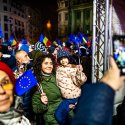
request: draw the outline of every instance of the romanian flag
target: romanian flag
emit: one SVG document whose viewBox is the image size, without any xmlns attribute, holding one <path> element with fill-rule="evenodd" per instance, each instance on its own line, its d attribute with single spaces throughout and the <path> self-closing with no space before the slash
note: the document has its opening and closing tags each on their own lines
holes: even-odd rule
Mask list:
<svg viewBox="0 0 125 125">
<path fill-rule="evenodd" d="M 45 36 L 42 34 L 41 35 L 39 41 L 44 43 L 45 46 L 50 46 L 51 45 L 51 41 Z"/>
<path fill-rule="evenodd" d="M 83 40 L 82 41 L 89 47 L 91 46 L 91 42 L 89 41 L 87 36 L 86 36 L 81 33 L 79 33 L 79 38 Z"/>
<path fill-rule="evenodd" d="M 17 43 L 13 36 L 10 36 L 9 42 L 11 46 L 15 46 Z"/>
<path fill-rule="evenodd" d="M 49 41 L 47 37 L 45 36 L 43 40 L 43 42 L 46 46 L 48 41 Z"/>
<path fill-rule="evenodd" d="M 56 46 L 58 46 L 58 43 L 55 41 L 53 41 L 53 44 Z"/>
<path fill-rule="evenodd" d="M 87 40 L 88 41 L 86 37 L 87 36 L 85 36 L 81 33 L 79 33 L 79 37 L 87 44 Z"/>
</svg>

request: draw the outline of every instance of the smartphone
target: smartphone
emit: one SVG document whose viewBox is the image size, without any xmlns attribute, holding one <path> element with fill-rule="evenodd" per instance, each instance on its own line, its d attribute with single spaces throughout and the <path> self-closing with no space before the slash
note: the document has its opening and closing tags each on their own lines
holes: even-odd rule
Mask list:
<svg viewBox="0 0 125 125">
<path fill-rule="evenodd" d="M 118 66 L 121 71 L 121 75 L 125 75 L 125 35 L 114 35 L 112 39 L 113 41 L 113 56 Z"/>
</svg>

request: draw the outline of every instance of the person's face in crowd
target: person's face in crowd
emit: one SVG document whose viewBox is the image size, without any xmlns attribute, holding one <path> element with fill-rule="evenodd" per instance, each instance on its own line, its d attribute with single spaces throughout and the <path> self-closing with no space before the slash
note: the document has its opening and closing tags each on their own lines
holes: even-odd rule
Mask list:
<svg viewBox="0 0 125 125">
<path fill-rule="evenodd" d="M 57 53 L 59 49 L 60 48 L 56 47 L 53 53 L 54 56 L 57 56 Z"/>
<path fill-rule="evenodd" d="M 41 68 L 44 73 L 51 74 L 53 70 L 53 63 L 51 59 L 52 58 L 45 58 L 41 65 L 42 67 Z"/>
<path fill-rule="evenodd" d="M 8 75 L 8 73 L 7 75 L 4 71 L 0 70 L 0 112 L 7 112 L 10 108 L 13 102 L 13 89 L 14 87 Z"/>
<path fill-rule="evenodd" d="M 24 51 L 20 51 L 16 56 L 16 58 L 19 63 L 20 64 L 26 63 L 24 64 L 29 64 L 31 59 L 29 58 L 28 54 Z"/>
<path fill-rule="evenodd" d="M 69 63 L 69 59 L 66 57 L 62 57 L 60 60 L 60 64 L 64 66 L 67 66 Z"/>
</svg>

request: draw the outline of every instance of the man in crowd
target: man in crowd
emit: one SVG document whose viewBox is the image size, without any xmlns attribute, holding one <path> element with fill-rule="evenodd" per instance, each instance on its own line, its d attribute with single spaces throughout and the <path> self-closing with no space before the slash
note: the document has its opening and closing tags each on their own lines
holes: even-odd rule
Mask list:
<svg viewBox="0 0 125 125">
<path fill-rule="evenodd" d="M 27 53 L 23 50 L 18 50 L 15 55 L 16 60 L 17 64 L 17 67 L 14 72 L 15 78 L 17 79 L 27 70 L 32 69 L 32 62 L 29 56 L 28 57 L 28 53 Z M 21 100 L 23 111 L 24 109 L 24 114 L 31 122 L 33 119 L 33 115 L 31 103 L 32 93 L 34 91 L 30 90 L 28 91 L 21 96 L 22 102 Z"/>
</svg>

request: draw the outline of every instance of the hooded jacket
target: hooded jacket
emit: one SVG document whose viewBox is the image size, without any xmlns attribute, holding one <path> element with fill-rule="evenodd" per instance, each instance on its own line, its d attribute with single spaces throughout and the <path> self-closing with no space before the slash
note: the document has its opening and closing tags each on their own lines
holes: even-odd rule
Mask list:
<svg viewBox="0 0 125 125">
<path fill-rule="evenodd" d="M 38 114 L 41 113 L 41 115 L 42 113 L 41 118 L 42 116 L 43 115 L 45 123 L 45 125 L 58 125 L 57 121 L 55 119 L 54 115 L 55 111 L 62 100 L 60 91 L 56 84 L 56 79 L 55 75 L 51 75 L 49 76 L 45 76 L 43 77 L 43 81 L 42 81 L 38 84 L 41 84 L 44 92 L 44 94 L 45 92 L 48 98 L 48 105 L 44 105 L 41 101 L 41 95 L 39 91 L 36 91 L 33 96 L 32 101 L 32 103 L 33 111 Z"/>
</svg>

